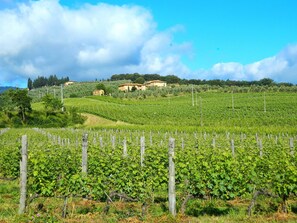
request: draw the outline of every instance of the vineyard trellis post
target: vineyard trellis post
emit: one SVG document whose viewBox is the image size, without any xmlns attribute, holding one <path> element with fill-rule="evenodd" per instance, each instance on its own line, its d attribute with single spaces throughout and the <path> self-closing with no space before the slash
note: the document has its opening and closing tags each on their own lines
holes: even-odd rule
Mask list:
<svg viewBox="0 0 297 223">
<path fill-rule="evenodd" d="M 27 149 L 28 144 L 27 139 L 27 135 L 23 135 L 22 138 L 22 142 L 21 155 L 22 159 L 20 162 L 20 201 L 19 210 L 19 214 L 23 214 L 25 211 L 26 204 L 27 188 L 27 169 L 28 147 Z"/>
<path fill-rule="evenodd" d="M 123 156 L 124 158 L 127 157 L 127 142 L 126 137 L 124 137 L 123 144 Z"/>
<path fill-rule="evenodd" d="M 88 142 L 88 135 L 86 132 L 83 136 L 82 143 L 82 173 L 86 175 L 87 173 L 87 162 L 88 156 L 87 152 Z"/>
<path fill-rule="evenodd" d="M 216 146 L 216 141 L 214 137 L 212 140 L 212 147 L 215 148 Z"/>
<path fill-rule="evenodd" d="M 174 216 L 176 216 L 176 202 L 175 183 L 175 171 L 174 156 L 174 152 L 175 142 L 174 138 L 170 138 L 169 141 L 169 153 L 168 151 L 169 159 L 169 178 L 168 189 L 169 207 L 169 212 Z"/>
<path fill-rule="evenodd" d="M 115 137 L 113 134 L 111 137 L 112 150 L 114 151 L 115 149 Z"/>
<path fill-rule="evenodd" d="M 264 111 L 266 114 L 266 95 L 264 91 Z"/>
<path fill-rule="evenodd" d="M 232 155 L 234 158 L 235 154 L 234 141 L 235 140 L 231 139 L 231 147 Z"/>
<path fill-rule="evenodd" d="M 289 141 L 290 147 L 290 153 L 293 157 L 294 153 L 294 139 L 292 138 L 290 138 L 290 143 Z"/>
<path fill-rule="evenodd" d="M 203 126 L 203 120 L 202 117 L 203 119 L 202 114 L 202 98 L 200 97 L 199 96 L 200 100 L 200 126 Z"/>
<path fill-rule="evenodd" d="M 259 154 L 261 158 L 263 155 L 263 149 L 262 140 L 260 139 L 259 138 L 258 142 L 260 153 Z"/>
<path fill-rule="evenodd" d="M 234 113 L 234 100 L 233 89 L 232 92 L 232 110 Z"/>
<path fill-rule="evenodd" d="M 61 84 L 61 97 L 62 109 L 61 107 L 62 111 L 63 113 L 64 111 L 64 102 L 63 97 L 64 99 L 63 90 L 63 84 Z"/>
<path fill-rule="evenodd" d="M 192 106 L 194 106 L 194 93 L 193 84 L 192 87 Z"/>
<path fill-rule="evenodd" d="M 103 149 L 103 139 L 100 135 L 99 140 L 101 149 L 102 147 Z"/>
<path fill-rule="evenodd" d="M 143 164 L 144 160 L 145 146 L 145 137 L 143 136 L 141 136 L 140 141 L 140 145 L 141 149 L 140 147 L 141 162 L 141 167 L 142 167 L 145 165 Z"/>
<path fill-rule="evenodd" d="M 182 138 L 181 141 L 182 141 L 181 144 L 182 150 L 184 150 L 184 138 Z"/>
</svg>

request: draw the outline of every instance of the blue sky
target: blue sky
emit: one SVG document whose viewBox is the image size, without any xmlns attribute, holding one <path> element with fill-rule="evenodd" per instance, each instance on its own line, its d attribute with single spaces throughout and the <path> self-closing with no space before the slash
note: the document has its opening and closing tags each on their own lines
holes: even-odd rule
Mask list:
<svg viewBox="0 0 297 223">
<path fill-rule="evenodd" d="M 25 86 L 28 77 L 33 79 L 40 75 L 46 76 L 52 74 L 60 76 L 68 76 L 75 81 L 86 80 L 105 79 L 116 73 L 158 73 L 162 75 L 174 74 L 182 78 L 209 79 L 257 80 L 267 76 L 279 82 L 290 82 L 297 83 L 297 0 L 186 0 L 182 1 L 156 0 L 111 0 L 99 1 L 59 0 L 22 1 L 0 0 L 0 32 L 4 34 L 0 36 L 0 86 L 11 85 Z"/>
</svg>

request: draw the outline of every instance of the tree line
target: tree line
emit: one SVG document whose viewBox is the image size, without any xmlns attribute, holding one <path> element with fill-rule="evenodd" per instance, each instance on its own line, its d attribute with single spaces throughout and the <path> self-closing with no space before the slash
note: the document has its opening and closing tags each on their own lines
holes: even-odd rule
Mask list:
<svg viewBox="0 0 297 223">
<path fill-rule="evenodd" d="M 84 120 L 83 117 L 78 114 L 77 109 L 73 108 L 69 108 L 69 111 L 66 110 L 61 100 L 49 94 L 47 94 L 42 98 L 43 110 L 33 110 L 31 106 L 32 98 L 28 94 L 28 89 L 20 89 L 10 89 L 0 94 L 0 128 L 7 127 L 20 127 L 24 126 L 47 127 L 65 127 L 71 125 L 78 124 L 82 124 Z"/>
<path fill-rule="evenodd" d="M 222 87 L 227 86 L 231 86 L 246 87 L 255 85 L 262 86 L 294 86 L 292 85 L 294 84 L 285 82 L 279 83 L 278 83 L 273 80 L 269 78 L 264 78 L 260 80 L 256 81 L 247 81 L 241 80 L 243 81 L 229 80 L 230 79 L 224 80 L 216 79 L 210 80 L 192 79 L 186 80 L 188 79 L 182 79 L 174 75 L 160 76 L 162 75 L 156 74 L 144 74 L 134 73 L 132 74 L 115 74 L 111 76 L 110 80 L 112 81 L 125 80 L 129 80 L 135 83 L 144 83 L 145 81 L 158 80 L 164 81 L 170 84 L 201 85 L 220 86 Z"/>
<path fill-rule="evenodd" d="M 69 81 L 69 77 L 63 77 L 59 79 L 56 75 L 50 75 L 48 78 L 43 76 L 39 76 L 34 80 L 28 78 L 28 82 L 27 86 L 29 90 L 33 89 L 34 88 L 38 88 L 46 86 L 55 86 L 59 85 L 64 84 Z"/>
</svg>

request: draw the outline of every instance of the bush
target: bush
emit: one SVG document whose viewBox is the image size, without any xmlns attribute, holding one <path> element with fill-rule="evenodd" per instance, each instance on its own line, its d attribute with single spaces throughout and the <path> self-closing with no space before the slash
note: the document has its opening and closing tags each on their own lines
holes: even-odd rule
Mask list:
<svg viewBox="0 0 297 223">
<path fill-rule="evenodd" d="M 78 95 L 74 93 L 72 93 L 72 95 L 71 93 L 69 97 L 72 98 L 78 98 Z"/>
</svg>

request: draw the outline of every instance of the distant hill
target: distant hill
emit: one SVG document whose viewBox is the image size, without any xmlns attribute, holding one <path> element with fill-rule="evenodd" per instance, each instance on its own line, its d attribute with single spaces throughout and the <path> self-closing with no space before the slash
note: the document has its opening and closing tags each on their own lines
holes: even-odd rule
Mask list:
<svg viewBox="0 0 297 223">
<path fill-rule="evenodd" d="M 9 89 L 14 89 L 17 87 L 7 86 L 0 86 L 0 94 L 5 91 Z"/>
</svg>

